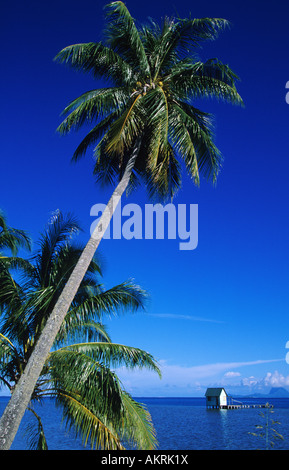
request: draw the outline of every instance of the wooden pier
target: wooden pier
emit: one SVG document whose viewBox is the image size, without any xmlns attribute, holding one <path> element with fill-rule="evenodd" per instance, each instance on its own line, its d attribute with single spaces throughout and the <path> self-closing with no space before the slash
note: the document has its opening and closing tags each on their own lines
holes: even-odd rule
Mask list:
<svg viewBox="0 0 289 470">
<path fill-rule="evenodd" d="M 220 406 L 220 409 L 235 409 L 252 408 L 264 408 L 267 406 L 264 404 L 229 404 L 226 406 Z"/>
<path fill-rule="evenodd" d="M 267 406 L 264 404 L 230 404 L 226 405 L 207 405 L 207 409 L 236 409 L 255 408 L 264 408 Z"/>
</svg>

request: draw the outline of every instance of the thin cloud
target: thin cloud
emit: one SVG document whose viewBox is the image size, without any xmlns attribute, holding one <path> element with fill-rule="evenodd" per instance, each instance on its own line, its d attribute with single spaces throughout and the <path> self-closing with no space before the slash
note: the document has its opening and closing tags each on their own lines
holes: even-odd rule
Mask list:
<svg viewBox="0 0 289 470">
<path fill-rule="evenodd" d="M 201 365 L 198 366 L 186 367 L 170 365 L 163 363 L 163 368 L 164 374 L 167 378 L 172 377 L 183 377 L 192 379 L 210 377 L 226 371 L 230 371 L 233 369 L 237 369 L 240 367 L 257 365 L 276 362 L 284 361 L 284 359 L 271 359 L 269 360 L 260 360 L 241 362 L 224 362 Z"/>
<path fill-rule="evenodd" d="M 186 320 L 190 321 L 201 322 L 220 323 L 224 323 L 223 321 L 201 317 L 189 315 L 181 314 L 161 313 L 157 313 L 153 314 L 148 314 L 149 316 L 167 319 Z"/>
</svg>

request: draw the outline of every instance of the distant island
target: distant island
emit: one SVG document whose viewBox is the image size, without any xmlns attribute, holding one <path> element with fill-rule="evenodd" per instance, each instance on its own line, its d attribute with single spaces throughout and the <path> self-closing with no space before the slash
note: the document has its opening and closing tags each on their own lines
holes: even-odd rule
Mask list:
<svg viewBox="0 0 289 470">
<path fill-rule="evenodd" d="M 282 387 L 272 387 L 268 394 L 263 394 L 257 393 L 245 396 L 247 397 L 245 398 L 289 398 L 289 391 Z"/>
</svg>

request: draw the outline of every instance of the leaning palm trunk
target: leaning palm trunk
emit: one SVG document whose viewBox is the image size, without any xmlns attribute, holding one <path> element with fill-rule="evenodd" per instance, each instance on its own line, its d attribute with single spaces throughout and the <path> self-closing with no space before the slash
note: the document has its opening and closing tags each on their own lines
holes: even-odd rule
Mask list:
<svg viewBox="0 0 289 470">
<path fill-rule="evenodd" d="M 50 316 L 45 326 L 23 373 L 17 384 L 2 416 L 0 420 L 0 450 L 9 450 L 15 437 L 25 411 L 29 404 L 34 388 L 49 354 L 60 327 L 86 273 L 101 240 L 110 222 L 114 212 L 122 196 L 128 185 L 139 149 L 139 144 L 136 144 L 133 152 L 128 162 L 122 178 L 113 193 L 103 213 L 78 261 Z"/>
</svg>

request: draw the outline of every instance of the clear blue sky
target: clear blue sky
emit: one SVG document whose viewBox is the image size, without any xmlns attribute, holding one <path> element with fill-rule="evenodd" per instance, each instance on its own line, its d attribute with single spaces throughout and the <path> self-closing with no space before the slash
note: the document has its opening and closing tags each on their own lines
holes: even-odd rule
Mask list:
<svg viewBox="0 0 289 470">
<path fill-rule="evenodd" d="M 174 203 L 199 204 L 199 242 L 196 250 L 180 251 L 176 240 L 103 240 L 100 247 L 106 265 L 104 280 L 107 287 L 132 277 L 151 294 L 146 312 L 107 321 L 113 341 L 144 348 L 162 363 L 163 380 L 144 372 L 133 374 L 119 371 L 125 385 L 134 396 L 202 396 L 207 386 L 222 385 L 231 393 L 249 393 L 268 390 L 272 385 L 289 386 L 289 366 L 285 360 L 285 345 L 289 338 L 289 252 L 288 181 L 289 167 L 288 142 L 289 106 L 285 100 L 285 85 L 289 78 L 289 37 L 288 28 L 289 6 L 281 0 L 271 2 L 255 1 L 204 0 L 200 2 L 152 0 L 137 2 L 127 0 L 127 5 L 132 15 L 141 23 L 150 17 L 157 20 L 166 15 L 224 17 L 233 24 L 217 41 L 204 43 L 201 58 L 218 57 L 230 66 L 241 78 L 238 89 L 246 105 L 245 109 L 211 101 L 203 102 L 203 109 L 213 112 L 216 118 L 216 143 L 224 157 L 224 165 L 215 188 L 203 181 L 198 189 L 186 178 Z M 103 190 L 95 185 L 92 174 L 92 160 L 90 156 L 77 165 L 72 165 L 69 160 L 82 135 L 74 134 L 61 138 L 55 131 L 60 122 L 60 113 L 71 100 L 96 86 L 92 79 L 53 62 L 53 58 L 60 49 L 73 43 L 96 41 L 100 39 L 104 21 L 103 8 L 106 2 L 95 0 L 59 0 L 22 2 L 18 0 L 2 4 L 1 49 L 1 192 L 0 206 L 6 213 L 10 225 L 29 231 L 35 241 L 53 210 L 71 211 L 78 217 L 85 231 L 81 240 L 87 241 L 91 222 L 90 209 L 93 204 L 107 202 L 111 189 Z M 144 191 L 140 190 L 123 203 L 133 202 L 143 206 L 148 202 Z"/>
</svg>

